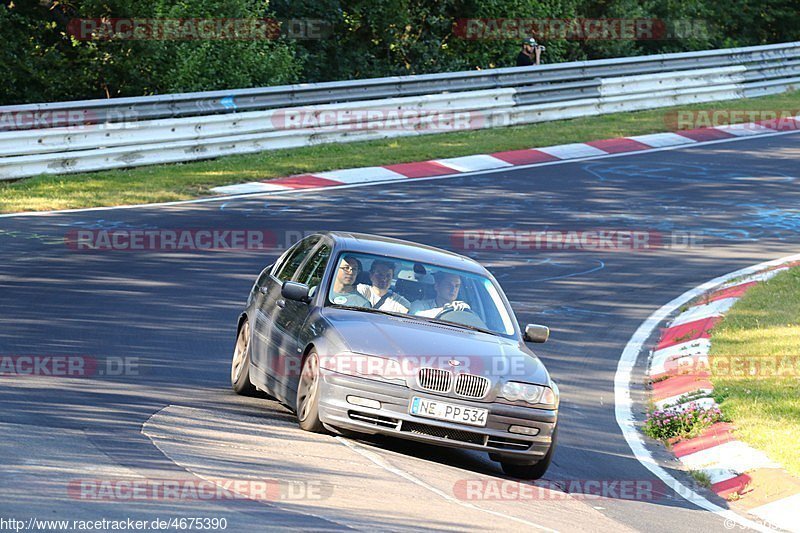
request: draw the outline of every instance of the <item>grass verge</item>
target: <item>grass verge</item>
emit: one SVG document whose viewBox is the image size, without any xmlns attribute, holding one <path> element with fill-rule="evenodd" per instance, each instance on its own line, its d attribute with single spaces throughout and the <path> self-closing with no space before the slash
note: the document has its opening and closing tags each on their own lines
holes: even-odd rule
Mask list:
<svg viewBox="0 0 800 533">
<path fill-rule="evenodd" d="M 712 331 L 710 359 L 715 394 L 724 414 L 736 424 L 738 437 L 752 446 L 765 452 L 770 458 L 784 466 L 791 473 L 800 477 L 800 268 L 794 268 L 753 287 L 732 308 L 722 322 Z"/>
<path fill-rule="evenodd" d="M 286 176 L 295 174 L 364 166 L 371 166 L 519 149 L 667 131 L 670 127 L 667 115 L 678 110 L 790 111 L 800 108 L 800 91 L 775 96 L 607 115 L 514 127 L 470 131 L 343 144 L 333 144 L 265 152 L 250 155 L 230 156 L 208 161 L 143 167 L 131 169 L 56 176 L 40 176 L 9 183 L 0 183 L 0 212 L 34 211 L 184 200 L 210 195 L 210 187 Z"/>
</svg>

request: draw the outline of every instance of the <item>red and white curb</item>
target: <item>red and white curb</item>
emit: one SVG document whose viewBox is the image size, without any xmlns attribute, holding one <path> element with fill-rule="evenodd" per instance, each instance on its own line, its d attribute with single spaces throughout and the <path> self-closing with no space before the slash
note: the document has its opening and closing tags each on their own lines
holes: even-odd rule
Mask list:
<svg viewBox="0 0 800 533">
<path fill-rule="evenodd" d="M 800 115 L 795 118 L 686 130 L 577 143 L 434 160 L 304 174 L 287 177 L 211 188 L 211 192 L 227 195 L 276 192 L 303 189 L 314 189 L 375 182 L 392 182 L 418 178 L 449 176 L 465 173 L 550 163 L 557 161 L 586 159 L 624 153 L 643 151 L 751 136 L 775 133 L 800 129 Z"/>
<path fill-rule="evenodd" d="M 695 406 L 707 409 L 718 407 L 713 398 L 713 386 L 710 380 L 708 357 L 710 346 L 710 331 L 733 305 L 749 288 L 772 277 L 797 263 L 787 263 L 745 276 L 721 285 L 695 299 L 693 304 L 683 310 L 660 335 L 659 340 L 650 355 L 648 374 L 652 382 L 652 400 L 658 410 L 683 411 Z M 749 513 L 778 528 L 799 532 L 797 506 L 800 502 L 800 486 L 774 462 L 763 453 L 736 439 L 733 435 L 735 425 L 728 423 L 716 423 L 695 438 L 680 441 L 673 445 L 673 453 L 687 469 L 704 473 L 710 479 L 712 491 L 724 498 L 739 498 L 751 485 L 760 490 L 756 479 L 768 479 L 773 493 L 780 496 L 774 501 L 747 509 Z M 781 484 L 781 480 L 787 480 L 785 490 L 776 490 L 775 483 Z"/>
<path fill-rule="evenodd" d="M 795 495 L 790 493 L 775 498 L 775 502 L 768 505 L 747 516 L 712 501 L 677 479 L 663 463 L 654 456 L 646 442 L 634 411 L 636 404 L 631 385 L 639 380 L 636 372 L 637 363 L 642 355 L 647 353 L 645 347 L 659 327 L 684 306 L 689 305 L 699 297 L 713 292 L 714 298 L 705 297 L 705 302 L 740 296 L 756 282 L 748 282 L 745 278 L 772 268 L 779 268 L 791 262 L 800 262 L 800 254 L 795 254 L 748 267 L 720 276 L 687 291 L 660 307 L 639 325 L 621 353 L 614 379 L 615 418 L 623 436 L 637 461 L 681 497 L 696 506 L 723 518 L 726 529 L 749 528 L 756 531 L 773 532 L 774 528 L 766 521 L 771 520 L 784 524 L 788 521 L 790 530 L 797 527 L 789 519 L 795 515 L 791 506 L 797 504 Z M 715 439 L 715 433 L 705 434 L 706 440 L 693 442 L 685 448 L 686 455 L 711 443 L 733 438 L 719 426 L 713 431 L 722 431 L 724 436 Z M 773 472 L 769 468 L 759 472 Z M 795 499 L 781 501 L 790 497 Z M 698 339 L 698 346 L 703 343 Z"/>
</svg>

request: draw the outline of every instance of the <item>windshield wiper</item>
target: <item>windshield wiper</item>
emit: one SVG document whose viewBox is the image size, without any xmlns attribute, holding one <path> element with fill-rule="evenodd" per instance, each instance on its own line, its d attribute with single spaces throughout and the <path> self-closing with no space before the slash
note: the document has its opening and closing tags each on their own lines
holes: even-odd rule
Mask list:
<svg viewBox="0 0 800 533">
<path fill-rule="evenodd" d="M 443 325 L 462 328 L 484 333 L 495 335 L 499 336 L 499 334 L 490 330 L 482 328 L 476 326 L 468 325 L 460 323 L 447 321 L 439 319 L 428 317 L 424 317 L 413 315 L 407 315 L 410 316 L 414 316 L 421 319 Z"/>
<path fill-rule="evenodd" d="M 382 310 L 370 307 L 353 306 L 340 304 L 332 304 L 332 307 L 361 311 L 366 312 L 384 314 L 392 316 L 399 316 L 403 317 L 408 316 L 412 316 L 403 313 L 399 313 L 395 312 Z"/>
</svg>

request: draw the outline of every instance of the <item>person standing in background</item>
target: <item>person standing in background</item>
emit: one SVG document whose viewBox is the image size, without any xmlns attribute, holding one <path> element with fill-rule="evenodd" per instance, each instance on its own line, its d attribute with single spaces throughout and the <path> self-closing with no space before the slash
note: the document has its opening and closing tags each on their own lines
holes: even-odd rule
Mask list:
<svg viewBox="0 0 800 533">
<path fill-rule="evenodd" d="M 538 44 L 534 38 L 530 38 L 523 41 L 521 50 L 517 57 L 516 66 L 528 66 L 539 65 L 540 63 L 541 52 L 544 48 Z"/>
</svg>

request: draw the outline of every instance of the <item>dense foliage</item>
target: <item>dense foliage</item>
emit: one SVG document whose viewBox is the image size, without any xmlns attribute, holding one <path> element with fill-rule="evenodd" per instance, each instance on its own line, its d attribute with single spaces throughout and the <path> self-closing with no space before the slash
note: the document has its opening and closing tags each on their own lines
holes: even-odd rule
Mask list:
<svg viewBox="0 0 800 533">
<path fill-rule="evenodd" d="M 543 56 L 544 63 L 792 41 L 800 39 L 800 16 L 795 0 L 640 0 L 249 0 L 4 0 L 0 5 L 0 67 L 3 71 L 0 104 L 122 96 L 284 84 L 299 81 L 314 81 L 513 66 L 521 43 L 518 37 L 465 39 L 456 21 L 467 19 L 655 19 L 666 22 L 658 39 L 581 39 L 539 34 L 538 39 L 548 47 Z M 296 35 L 277 35 L 269 39 L 232 40 L 218 39 L 126 39 L 82 40 L 67 31 L 71 20 L 103 18 L 152 19 L 223 18 L 319 21 L 328 31 L 322 38 L 298 39 Z"/>
</svg>

